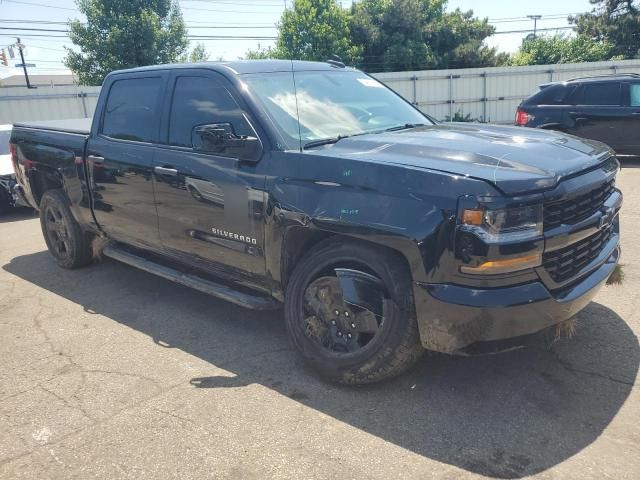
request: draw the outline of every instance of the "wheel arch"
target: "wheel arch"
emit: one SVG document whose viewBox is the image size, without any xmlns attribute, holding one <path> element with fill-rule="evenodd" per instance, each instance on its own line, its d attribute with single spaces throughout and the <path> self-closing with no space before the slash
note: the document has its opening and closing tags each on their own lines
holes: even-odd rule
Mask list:
<svg viewBox="0 0 640 480">
<path fill-rule="evenodd" d="M 301 227 L 289 229 L 283 237 L 280 268 L 280 279 L 283 291 L 285 291 L 289 280 L 295 268 L 310 250 L 325 242 L 346 242 L 364 245 L 389 253 L 399 261 L 413 280 L 414 274 L 411 267 L 411 262 L 406 251 L 410 248 L 409 239 L 403 249 L 394 248 L 366 236 L 356 236 L 324 230 Z M 422 262 L 418 262 L 421 267 Z"/>
<path fill-rule="evenodd" d="M 64 182 L 61 174 L 57 169 L 39 165 L 29 173 L 30 183 L 32 195 L 37 207 L 39 207 L 42 197 L 46 191 L 56 189 L 64 189 Z"/>
</svg>

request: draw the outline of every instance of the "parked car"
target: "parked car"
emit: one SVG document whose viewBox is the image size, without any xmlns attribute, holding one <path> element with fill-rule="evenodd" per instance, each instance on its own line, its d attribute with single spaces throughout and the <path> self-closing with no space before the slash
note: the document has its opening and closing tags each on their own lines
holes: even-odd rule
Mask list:
<svg viewBox="0 0 640 480">
<path fill-rule="evenodd" d="M 540 91 L 523 101 L 517 110 L 515 124 L 521 126 L 554 130 L 572 134 L 581 137 L 601 141 L 612 147 L 619 156 L 628 155 L 640 155 L 640 74 L 618 74 L 578 78 L 563 82 L 546 83 L 540 86 Z"/>
<path fill-rule="evenodd" d="M 533 333 L 567 320 L 587 305 L 619 261 L 619 210 L 623 199 L 614 182 L 620 165 L 611 149 L 601 143 L 555 133 L 502 126 L 436 123 L 375 79 L 338 63 L 295 62 L 274 60 L 147 67 L 110 73 L 104 81 L 93 120 L 15 124 L 11 139 L 18 180 L 29 202 L 40 210 L 41 227 L 51 255 L 64 268 L 76 268 L 92 263 L 92 240 L 101 236 L 104 255 L 253 310 L 284 307 L 286 330 L 304 358 L 327 378 L 344 383 L 375 382 L 398 374 L 416 362 L 424 348 L 455 354 L 478 342 L 492 342 Z"/>
<path fill-rule="evenodd" d="M 11 134 L 12 125 L 0 125 L 0 214 L 6 213 L 16 206 L 25 206 L 25 203 L 14 189 L 16 185 L 15 175 L 9 148 L 9 142 Z"/>
</svg>

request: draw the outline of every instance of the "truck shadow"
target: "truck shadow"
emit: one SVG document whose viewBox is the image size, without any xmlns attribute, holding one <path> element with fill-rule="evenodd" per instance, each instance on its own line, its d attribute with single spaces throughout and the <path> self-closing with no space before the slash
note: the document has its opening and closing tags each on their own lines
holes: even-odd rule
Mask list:
<svg viewBox="0 0 640 480">
<path fill-rule="evenodd" d="M 480 474 L 497 478 L 519 478 L 541 472 L 571 457 L 594 442 L 612 420 L 631 392 L 640 360 L 638 340 L 622 318 L 605 306 L 592 302 L 580 316 L 577 337 L 554 345 L 538 344 L 502 355 L 467 358 L 428 354 L 412 372 L 385 384 L 359 387 L 342 387 L 324 383 L 302 364 L 286 338 L 281 312 L 263 313 L 250 312 L 112 261 L 82 270 L 64 272 L 55 265 L 46 251 L 15 258 L 2 268 L 8 272 L 108 318 L 148 335 L 161 348 L 177 348 L 235 374 L 231 377 L 202 377 L 190 379 L 194 388 L 224 388 L 259 383 L 316 410 L 415 453 Z"/>
<path fill-rule="evenodd" d="M 0 224 L 16 222 L 24 220 L 33 219 L 37 219 L 38 217 L 37 212 L 31 208 L 23 207 L 18 207 L 11 209 L 8 213 L 0 214 Z"/>
</svg>

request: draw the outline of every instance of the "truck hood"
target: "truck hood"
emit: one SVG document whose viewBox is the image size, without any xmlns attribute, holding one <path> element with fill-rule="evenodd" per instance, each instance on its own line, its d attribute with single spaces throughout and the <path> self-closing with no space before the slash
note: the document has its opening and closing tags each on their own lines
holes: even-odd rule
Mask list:
<svg viewBox="0 0 640 480">
<path fill-rule="evenodd" d="M 553 188 L 563 178 L 597 165 L 614 154 L 609 147 L 597 141 L 587 140 L 556 132 L 534 129 L 483 124 L 449 123 L 394 132 L 361 135 L 343 139 L 335 144 L 322 149 L 309 150 L 308 153 L 385 163 L 433 170 L 485 180 L 506 194 L 513 195 Z"/>
</svg>

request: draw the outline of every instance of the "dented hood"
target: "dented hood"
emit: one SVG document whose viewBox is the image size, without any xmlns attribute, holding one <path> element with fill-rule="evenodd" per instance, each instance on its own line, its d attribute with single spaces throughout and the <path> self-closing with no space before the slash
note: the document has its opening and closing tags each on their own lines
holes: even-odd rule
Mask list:
<svg viewBox="0 0 640 480">
<path fill-rule="evenodd" d="M 612 149 L 601 143 L 551 131 L 514 127 L 481 124 L 449 123 L 394 132 L 362 135 L 346 138 L 323 149 L 313 149 L 310 153 L 422 168 L 434 170 L 481 179 L 491 183 L 504 193 L 512 195 L 552 188 L 563 178 L 597 165 L 612 155 Z"/>
</svg>

